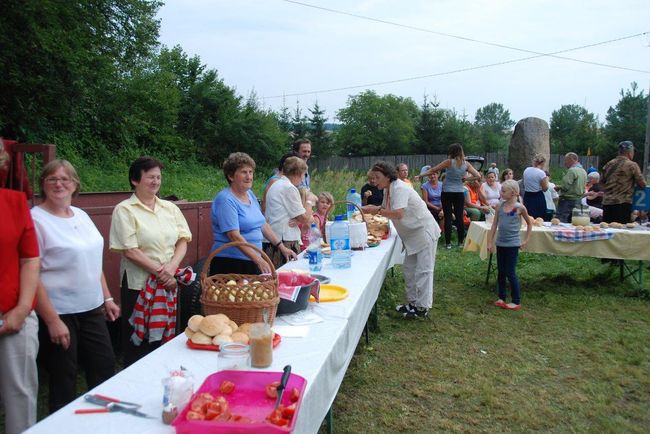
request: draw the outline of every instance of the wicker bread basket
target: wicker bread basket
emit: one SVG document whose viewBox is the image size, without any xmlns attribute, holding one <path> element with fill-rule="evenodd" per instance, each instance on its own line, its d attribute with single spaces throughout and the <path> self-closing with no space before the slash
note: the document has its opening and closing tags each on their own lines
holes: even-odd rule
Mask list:
<svg viewBox="0 0 650 434">
<path fill-rule="evenodd" d="M 277 273 L 269 257 L 257 247 L 249 243 L 243 242 L 232 242 L 223 245 L 210 253 L 203 266 L 201 276 L 202 294 L 200 300 L 204 314 L 207 315 L 221 313 L 226 315 L 237 324 L 263 322 L 263 312 L 267 308 L 269 324 L 273 324 L 279 301 Z M 208 276 L 211 261 L 219 252 L 231 247 L 241 247 L 246 246 L 259 252 L 264 260 L 270 265 L 271 275 L 256 275 L 231 273 Z"/>
</svg>

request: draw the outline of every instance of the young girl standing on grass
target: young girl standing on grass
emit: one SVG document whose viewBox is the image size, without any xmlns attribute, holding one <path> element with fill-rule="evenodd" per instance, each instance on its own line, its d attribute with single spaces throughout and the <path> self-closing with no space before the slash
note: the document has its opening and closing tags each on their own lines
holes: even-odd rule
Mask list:
<svg viewBox="0 0 650 434">
<path fill-rule="evenodd" d="M 519 184 L 513 180 L 507 180 L 502 183 L 501 190 L 502 201 L 496 206 L 496 213 L 488 237 L 487 248 L 488 252 L 493 253 L 496 245 L 498 278 L 498 293 L 499 299 L 493 304 L 504 309 L 515 310 L 520 310 L 520 288 L 516 273 L 516 268 L 519 249 L 524 248 L 530 238 L 532 227 L 531 220 L 525 206 L 517 201 L 519 194 Z M 506 303 L 506 276 L 510 283 L 512 295 L 512 303 Z M 522 217 L 527 226 L 526 239 L 522 242 L 520 238 L 520 230 Z M 497 231 L 496 244 L 494 241 Z"/>
</svg>

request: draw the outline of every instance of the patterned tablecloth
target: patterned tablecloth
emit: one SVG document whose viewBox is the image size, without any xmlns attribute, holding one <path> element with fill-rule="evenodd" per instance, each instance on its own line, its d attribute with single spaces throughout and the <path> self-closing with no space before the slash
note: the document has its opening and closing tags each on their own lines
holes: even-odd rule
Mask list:
<svg viewBox="0 0 650 434">
<path fill-rule="evenodd" d="M 523 251 L 535 253 L 541 253 L 564 256 L 582 256 L 629 260 L 639 260 L 650 261 L 650 231 L 640 227 L 636 229 L 608 229 L 600 231 L 585 232 L 575 235 L 576 231 L 567 227 L 546 225 L 541 227 L 534 226 L 529 243 Z M 470 226 L 465 240 L 464 251 L 479 252 L 481 259 L 485 260 L 490 255 L 487 251 L 487 236 L 491 227 L 484 222 L 472 222 Z M 564 229 L 562 236 L 573 237 L 596 238 L 588 242 L 568 242 L 556 240 L 556 233 Z M 525 237 L 525 226 L 521 232 L 521 238 Z M 602 240 L 595 237 L 604 237 Z M 591 235 L 599 233 L 601 235 Z"/>
</svg>

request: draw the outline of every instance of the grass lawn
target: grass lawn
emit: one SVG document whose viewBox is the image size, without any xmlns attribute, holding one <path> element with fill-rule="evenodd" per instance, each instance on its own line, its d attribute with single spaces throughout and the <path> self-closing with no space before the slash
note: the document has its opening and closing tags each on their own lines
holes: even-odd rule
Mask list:
<svg viewBox="0 0 650 434">
<path fill-rule="evenodd" d="M 493 306 L 495 285 L 493 277 L 489 290 L 484 285 L 486 265 L 476 254 L 439 249 L 436 263 L 434 307 L 428 320 L 404 320 L 391 313 L 395 304 L 402 301 L 403 278 L 399 270 L 387 277 L 379 302 L 379 330 L 371 335 L 370 347 L 361 341 L 334 404 L 334 432 L 517 432 L 540 431 L 569 432 L 648 432 L 650 427 L 650 304 L 631 284 L 618 282 L 618 268 L 602 264 L 597 259 L 556 257 L 524 253 L 520 255 L 519 275 L 522 287 L 522 312 L 506 311 Z"/>
</svg>

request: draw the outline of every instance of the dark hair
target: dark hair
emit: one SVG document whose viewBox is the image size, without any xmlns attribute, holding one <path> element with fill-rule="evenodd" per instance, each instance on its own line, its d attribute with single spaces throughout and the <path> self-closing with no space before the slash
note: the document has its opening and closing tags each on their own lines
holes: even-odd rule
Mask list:
<svg viewBox="0 0 650 434">
<path fill-rule="evenodd" d="M 131 189 L 136 189 L 132 182 L 140 182 L 143 173 L 157 167 L 163 170 L 164 166 L 160 161 L 152 157 L 148 156 L 141 156 L 134 161 L 130 166 L 129 171 L 129 182 Z"/>
<path fill-rule="evenodd" d="M 300 139 L 296 139 L 292 144 L 292 150 L 295 154 L 296 153 L 300 150 L 301 145 L 306 143 L 311 144 L 311 142 L 309 139 L 305 138 L 298 138 Z"/>
<path fill-rule="evenodd" d="M 505 181 L 505 176 L 509 173 L 513 173 L 514 176 L 514 174 L 513 170 L 509 168 L 505 168 L 501 173 L 500 178 L 501 182 Z"/>
<path fill-rule="evenodd" d="M 228 184 L 231 184 L 231 180 L 230 177 L 233 177 L 236 171 L 242 167 L 246 166 L 250 166 L 254 170 L 256 166 L 255 162 L 248 154 L 241 152 L 232 153 L 224 160 L 222 168 Z"/>
<path fill-rule="evenodd" d="M 395 181 L 398 177 L 397 175 L 397 171 L 395 167 L 392 163 L 385 161 L 377 161 L 372 165 L 371 171 L 378 172 L 382 173 L 384 176 L 388 177 L 391 182 Z"/>
<path fill-rule="evenodd" d="M 294 156 L 294 154 L 292 153 L 288 153 L 284 155 L 280 159 L 278 167 L 278 171 L 283 171 L 283 167 L 285 162 L 287 158 Z"/>
</svg>

